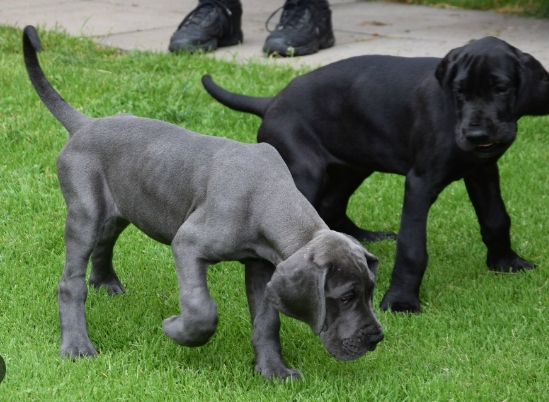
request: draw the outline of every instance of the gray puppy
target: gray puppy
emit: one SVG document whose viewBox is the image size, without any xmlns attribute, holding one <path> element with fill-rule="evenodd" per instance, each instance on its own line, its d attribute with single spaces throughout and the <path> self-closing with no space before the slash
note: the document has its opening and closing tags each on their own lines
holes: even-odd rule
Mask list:
<svg viewBox="0 0 549 402">
<path fill-rule="evenodd" d="M 252 342 L 256 356 L 256 370 L 266 377 L 299 378 L 299 372 L 285 365 L 281 353 L 278 311 L 307 323 L 333 357 L 343 360 L 357 359 L 383 339 L 381 326 L 372 308 L 372 295 L 379 261 L 351 237 L 330 230 L 295 186 L 287 166 L 274 148 L 266 144 L 244 144 L 225 139 L 197 134 L 164 122 L 124 114 L 98 119 L 87 117 L 68 105 L 46 79 L 36 57 L 41 44 L 35 29 L 28 25 L 23 33 L 23 49 L 28 74 L 39 96 L 51 112 L 69 132 L 69 139 L 57 158 L 58 179 L 68 208 L 65 231 L 66 261 L 58 289 L 58 297 L 61 332 L 61 354 L 68 357 L 92 356 L 97 353 L 87 334 L 84 304 L 87 293 L 85 278 L 87 264 L 91 256 L 92 266 L 89 282 L 97 288 L 104 287 L 112 294 L 125 292 L 112 266 L 113 247 L 120 233 L 131 223 L 152 238 L 172 247 L 180 291 L 179 302 L 181 314 L 163 320 L 163 330 L 167 336 L 183 346 L 199 346 L 205 344 L 215 332 L 218 320 L 216 305 L 208 291 L 206 274 L 209 265 L 220 261 L 237 260 L 245 264 L 246 290 L 253 327 Z"/>
</svg>

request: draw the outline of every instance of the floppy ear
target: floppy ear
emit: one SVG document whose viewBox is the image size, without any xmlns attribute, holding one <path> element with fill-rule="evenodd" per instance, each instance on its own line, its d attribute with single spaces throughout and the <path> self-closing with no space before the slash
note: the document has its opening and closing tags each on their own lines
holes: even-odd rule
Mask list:
<svg viewBox="0 0 549 402">
<path fill-rule="evenodd" d="M 300 250 L 277 266 L 271 280 L 267 285 L 265 293 L 265 298 L 274 305 L 276 309 L 284 314 L 309 324 L 315 336 L 319 334 L 324 324 L 326 311 L 324 286 L 328 269 L 315 264 L 306 253 Z"/>
<path fill-rule="evenodd" d="M 350 235 L 346 234 L 345 234 L 351 241 L 357 245 L 362 248 L 365 257 L 368 265 L 369 270 L 370 270 L 374 277 L 374 283 L 377 279 L 378 267 L 379 263 L 379 259 L 369 252 L 360 242 Z"/>
<path fill-rule="evenodd" d="M 377 281 L 378 268 L 379 262 L 378 258 L 376 257 L 367 250 L 364 247 L 364 254 L 367 261 L 368 267 L 370 271 L 373 274 L 374 286 Z M 370 299 L 373 304 L 374 292 L 372 292 L 370 298 Z"/>
<path fill-rule="evenodd" d="M 364 254 L 368 264 L 369 269 L 372 273 L 374 277 L 374 282 L 377 281 L 378 267 L 379 263 L 379 259 L 372 254 L 367 250 L 364 247 Z"/>
<path fill-rule="evenodd" d="M 525 115 L 542 115 L 549 114 L 549 74 L 539 61 L 529 54 L 516 49 L 521 63 L 520 85 L 518 89 L 517 106 L 517 117 Z"/>
<path fill-rule="evenodd" d="M 435 76 L 439 83 L 442 89 L 446 91 L 451 91 L 453 90 L 451 86 L 455 73 L 455 68 L 453 68 L 455 60 L 458 58 L 461 48 L 457 48 L 450 51 L 439 63 L 435 71 Z"/>
</svg>

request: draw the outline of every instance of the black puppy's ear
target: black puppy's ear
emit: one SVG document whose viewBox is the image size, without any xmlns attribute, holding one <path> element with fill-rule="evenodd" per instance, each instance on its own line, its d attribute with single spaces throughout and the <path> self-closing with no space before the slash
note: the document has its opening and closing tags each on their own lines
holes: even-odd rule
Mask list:
<svg viewBox="0 0 549 402">
<path fill-rule="evenodd" d="M 516 49 L 517 55 L 521 63 L 520 81 L 517 99 L 517 118 L 526 115 L 542 115 L 549 114 L 549 74 L 539 61 L 529 54 Z"/>
<path fill-rule="evenodd" d="M 435 76 L 440 85 L 443 90 L 448 91 L 448 90 L 453 91 L 452 82 L 455 76 L 456 72 L 455 66 L 455 62 L 458 58 L 461 52 L 461 48 L 457 48 L 450 51 L 439 63 L 435 71 Z"/>
<path fill-rule="evenodd" d="M 324 291 L 328 267 L 321 267 L 312 261 L 312 257 L 303 251 L 299 250 L 277 266 L 271 280 L 267 285 L 265 293 L 265 298 L 274 305 L 276 309 L 284 314 L 309 324 L 315 336 L 319 334 L 324 324 L 326 312 L 325 297 Z"/>
</svg>

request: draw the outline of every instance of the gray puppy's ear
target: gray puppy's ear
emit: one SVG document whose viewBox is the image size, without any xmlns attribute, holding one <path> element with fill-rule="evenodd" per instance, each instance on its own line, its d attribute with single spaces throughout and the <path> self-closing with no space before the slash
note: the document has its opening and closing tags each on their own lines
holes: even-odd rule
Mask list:
<svg viewBox="0 0 549 402">
<path fill-rule="evenodd" d="M 364 254 L 368 265 L 369 271 L 372 273 L 374 285 L 377 283 L 377 277 L 378 271 L 379 259 L 372 254 L 367 250 L 364 247 Z M 371 292 L 370 300 L 373 305 L 374 297 L 374 292 Z"/>
<path fill-rule="evenodd" d="M 361 243 L 352 236 L 347 234 L 345 234 L 345 236 L 358 246 L 362 248 L 365 257 L 368 265 L 369 270 L 371 271 L 374 277 L 374 283 L 377 279 L 378 267 L 379 263 L 379 259 L 368 251 Z"/>
<path fill-rule="evenodd" d="M 517 97 L 517 118 L 526 115 L 542 115 L 549 114 L 549 74 L 539 61 L 529 54 L 521 51 L 515 48 L 515 52 L 520 61 L 521 66 L 520 81 Z"/>
<path fill-rule="evenodd" d="M 367 250 L 364 247 L 364 253 L 369 269 L 372 273 L 374 277 L 374 283 L 377 279 L 378 269 L 379 262 L 379 259 L 372 254 Z"/>
<path fill-rule="evenodd" d="M 265 293 L 265 298 L 274 305 L 276 309 L 284 314 L 309 324 L 315 336 L 319 334 L 324 324 L 326 312 L 325 296 L 324 292 L 327 270 L 313 262 L 311 258 L 304 252 L 300 250 L 277 266 L 271 280 L 267 285 Z"/>
</svg>

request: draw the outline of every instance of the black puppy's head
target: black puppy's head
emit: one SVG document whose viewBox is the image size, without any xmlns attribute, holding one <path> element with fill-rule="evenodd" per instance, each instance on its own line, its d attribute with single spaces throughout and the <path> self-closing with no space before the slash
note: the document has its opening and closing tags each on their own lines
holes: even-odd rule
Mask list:
<svg viewBox="0 0 549 402">
<path fill-rule="evenodd" d="M 372 298 L 377 273 L 378 259 L 371 254 L 356 240 L 343 234 L 328 230 L 320 231 L 309 243 L 278 265 L 266 290 L 266 297 L 280 312 L 308 323 L 314 333 L 319 336 L 327 351 L 334 357 L 340 360 L 352 360 L 360 357 L 368 351 L 373 351 L 378 343 L 383 339 L 382 327 L 373 309 Z"/>
<path fill-rule="evenodd" d="M 525 114 L 540 114 L 549 113 L 549 75 L 537 60 L 499 39 L 492 37 L 487 37 L 451 51 L 439 63 L 435 75 L 444 91 L 453 99 L 457 118 L 456 139 L 458 146 L 465 151 L 488 157 L 502 154 L 512 143 L 516 136 L 518 118 Z"/>
</svg>

